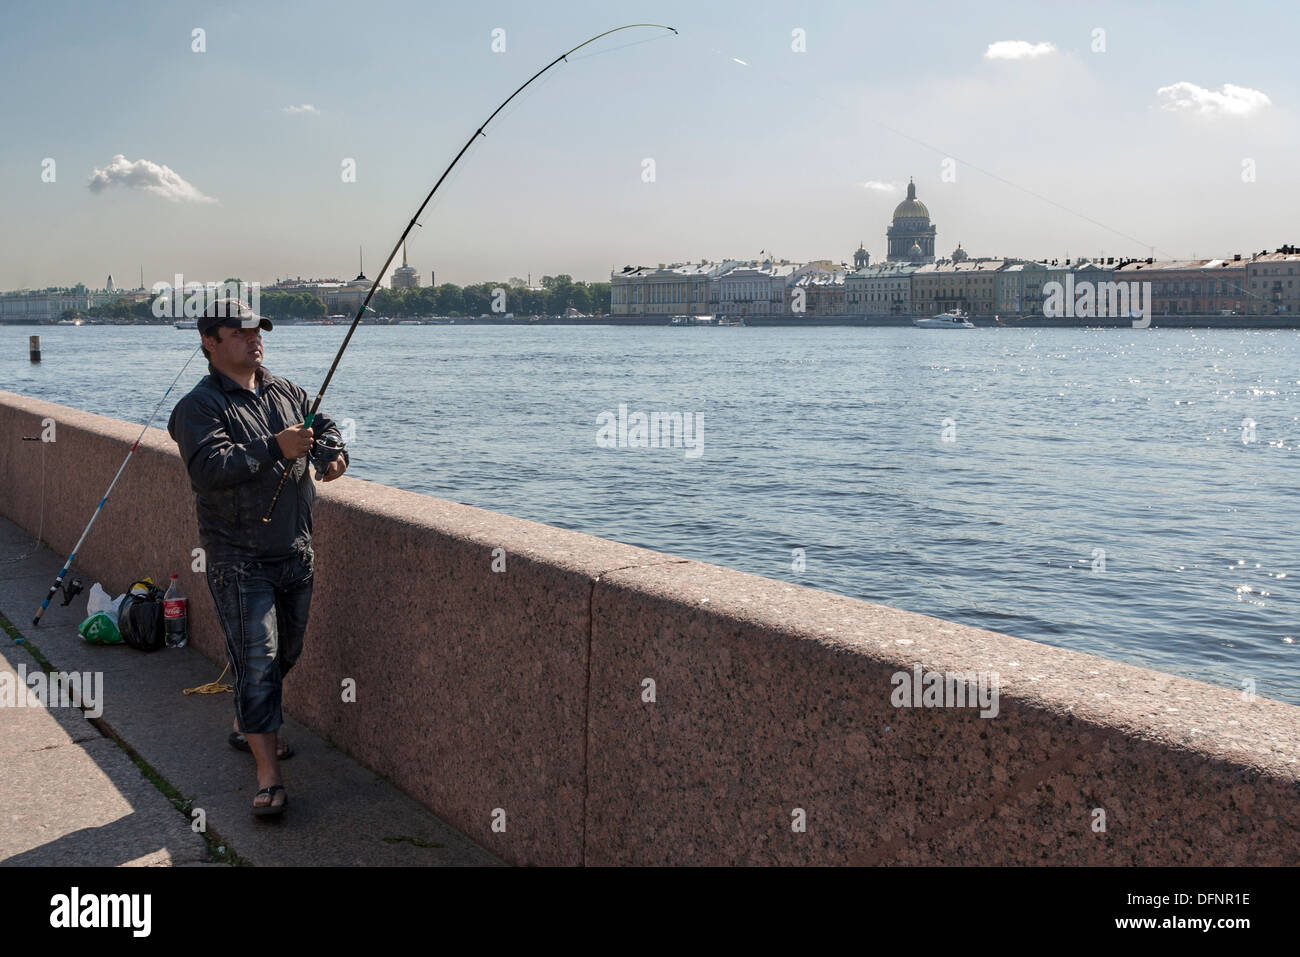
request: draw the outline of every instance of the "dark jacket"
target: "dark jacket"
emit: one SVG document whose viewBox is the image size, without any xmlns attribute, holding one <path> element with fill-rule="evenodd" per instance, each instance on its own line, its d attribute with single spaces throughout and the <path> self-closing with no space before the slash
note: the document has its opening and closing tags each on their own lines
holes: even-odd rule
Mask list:
<svg viewBox="0 0 1300 957">
<path fill-rule="evenodd" d="M 312 404 L 304 389 L 259 367 L 256 374 L 257 393 L 246 390 L 209 364 L 209 372 L 174 408 L 167 427 L 187 467 L 195 497 L 200 541 L 208 562 L 237 561 L 276 561 L 289 558 L 310 547 L 315 489 L 308 459 L 285 460 L 274 435 L 304 420 Z M 311 425 L 315 437 L 328 433 L 341 437 L 334 422 L 319 412 Z M 293 468 L 268 524 L 261 521 L 286 468 Z"/>
</svg>

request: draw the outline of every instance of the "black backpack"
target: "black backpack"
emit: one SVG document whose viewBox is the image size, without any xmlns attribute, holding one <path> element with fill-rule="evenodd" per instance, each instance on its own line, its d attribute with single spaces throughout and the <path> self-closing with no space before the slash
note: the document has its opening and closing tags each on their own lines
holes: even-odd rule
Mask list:
<svg viewBox="0 0 1300 957">
<path fill-rule="evenodd" d="M 165 628 L 163 610 L 163 591 L 150 583 L 141 581 L 133 583 L 121 605 L 118 620 L 118 629 L 125 643 L 139 650 L 153 652 L 165 646 Z M 148 590 L 144 596 L 130 593 L 138 585 L 142 585 Z"/>
</svg>

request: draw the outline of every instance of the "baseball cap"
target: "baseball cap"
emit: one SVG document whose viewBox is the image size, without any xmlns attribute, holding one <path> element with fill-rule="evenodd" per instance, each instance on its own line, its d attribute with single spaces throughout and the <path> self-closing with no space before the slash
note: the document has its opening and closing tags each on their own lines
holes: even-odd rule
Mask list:
<svg viewBox="0 0 1300 957">
<path fill-rule="evenodd" d="M 214 329 L 221 326 L 233 328 L 260 328 L 264 331 L 271 331 L 274 327 L 270 320 L 256 313 L 242 301 L 234 299 L 221 299 L 209 304 L 203 316 L 196 321 L 200 334 L 208 334 Z"/>
</svg>

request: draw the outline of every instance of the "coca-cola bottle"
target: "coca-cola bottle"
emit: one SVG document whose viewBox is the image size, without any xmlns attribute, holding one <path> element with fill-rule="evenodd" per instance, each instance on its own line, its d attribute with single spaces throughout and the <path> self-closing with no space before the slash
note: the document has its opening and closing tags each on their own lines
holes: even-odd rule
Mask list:
<svg viewBox="0 0 1300 957">
<path fill-rule="evenodd" d="M 188 643 L 187 600 L 180 590 L 177 574 L 171 574 L 169 586 L 164 596 L 163 606 L 166 642 L 167 647 L 176 648 L 184 647 Z"/>
</svg>

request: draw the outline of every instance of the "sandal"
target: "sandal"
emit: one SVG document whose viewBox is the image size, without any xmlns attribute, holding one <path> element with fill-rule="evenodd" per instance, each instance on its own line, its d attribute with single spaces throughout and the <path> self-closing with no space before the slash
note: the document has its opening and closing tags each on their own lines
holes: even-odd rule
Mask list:
<svg viewBox="0 0 1300 957">
<path fill-rule="evenodd" d="M 251 748 L 243 734 L 233 730 L 228 737 L 228 742 L 232 748 L 251 754 Z M 294 756 L 295 752 L 291 745 L 282 741 L 277 748 L 277 760 L 286 760 Z"/>
<path fill-rule="evenodd" d="M 279 816 L 288 805 L 287 793 L 282 785 L 274 785 L 259 789 L 255 797 L 265 794 L 269 795 L 271 802 L 263 806 L 253 805 L 252 812 L 254 816 Z M 276 791 L 285 792 L 285 797 L 280 805 L 273 804 Z"/>
</svg>

